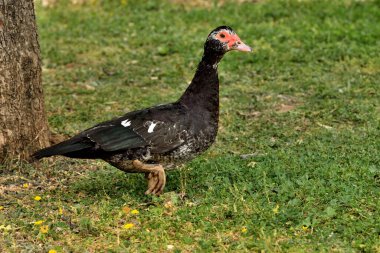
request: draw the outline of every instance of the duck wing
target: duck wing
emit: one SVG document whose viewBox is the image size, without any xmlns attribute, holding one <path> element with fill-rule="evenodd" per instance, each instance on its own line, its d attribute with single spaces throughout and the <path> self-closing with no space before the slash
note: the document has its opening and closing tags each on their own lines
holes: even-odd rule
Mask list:
<svg viewBox="0 0 380 253">
<path fill-rule="evenodd" d="M 36 152 L 33 156 L 38 159 L 45 157 L 56 155 L 61 155 L 78 158 L 99 158 L 110 152 L 113 153 L 122 152 L 130 149 L 148 147 L 152 153 L 164 153 L 174 149 L 181 145 L 184 141 L 188 131 L 186 127 L 189 118 L 186 112 L 186 108 L 176 103 L 158 106 L 142 110 L 131 112 L 119 118 L 104 122 L 94 126 L 63 142 Z"/>
<path fill-rule="evenodd" d="M 149 146 L 152 153 L 165 153 L 178 147 L 184 142 L 188 132 L 187 126 L 188 118 L 186 112 L 186 108 L 178 104 L 167 104 L 129 113 L 119 118 L 106 122 L 100 124 L 86 131 L 85 135 L 101 149 L 108 152 L 112 152 L 125 150 L 133 148 L 144 147 Z"/>
</svg>

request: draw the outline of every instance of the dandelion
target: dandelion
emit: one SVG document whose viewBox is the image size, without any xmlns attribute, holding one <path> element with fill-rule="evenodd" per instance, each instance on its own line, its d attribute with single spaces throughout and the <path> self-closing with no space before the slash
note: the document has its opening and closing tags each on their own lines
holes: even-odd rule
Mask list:
<svg viewBox="0 0 380 253">
<path fill-rule="evenodd" d="M 139 211 L 135 209 L 131 211 L 131 215 L 132 214 L 136 215 L 139 214 Z"/>
<path fill-rule="evenodd" d="M 57 251 L 53 249 L 51 249 L 47 252 L 50 253 L 57 253 Z"/>
<path fill-rule="evenodd" d="M 246 233 L 248 231 L 246 227 L 244 227 L 246 226 L 242 227 L 241 231 L 242 233 Z"/>
<path fill-rule="evenodd" d="M 0 206 L 0 211 L 4 209 L 4 206 Z"/>
<path fill-rule="evenodd" d="M 132 223 L 128 223 L 124 225 L 123 224 L 123 228 L 127 230 L 133 228 L 135 225 Z"/>
<path fill-rule="evenodd" d="M 29 184 L 28 183 L 24 183 L 22 187 L 25 188 L 29 188 Z"/>
<path fill-rule="evenodd" d="M 48 225 L 44 225 L 40 227 L 40 231 L 43 235 L 44 234 L 48 233 L 49 229 L 49 226 Z"/>
<path fill-rule="evenodd" d="M 272 210 L 274 214 L 278 214 L 279 212 L 279 205 L 277 204 L 275 208 L 272 209 Z"/>
<path fill-rule="evenodd" d="M 308 232 L 308 226 L 303 225 L 302 228 L 302 230 L 306 232 L 307 230 Z"/>
<path fill-rule="evenodd" d="M 37 195 L 37 196 L 34 197 L 34 200 L 39 201 L 42 199 L 41 197 Z"/>
<path fill-rule="evenodd" d="M 58 213 L 59 215 L 63 215 L 63 208 L 61 207 L 58 208 Z"/>
<path fill-rule="evenodd" d="M 43 224 L 44 222 L 44 220 L 37 220 L 39 221 L 35 221 L 34 224 L 34 225 L 38 226 Z"/>
</svg>

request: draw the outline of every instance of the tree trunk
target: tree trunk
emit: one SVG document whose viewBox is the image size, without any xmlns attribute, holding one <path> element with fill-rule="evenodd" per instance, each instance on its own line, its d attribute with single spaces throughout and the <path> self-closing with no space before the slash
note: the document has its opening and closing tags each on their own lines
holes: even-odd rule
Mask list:
<svg viewBox="0 0 380 253">
<path fill-rule="evenodd" d="M 47 146 L 49 141 L 49 133 L 44 108 L 43 92 L 41 81 L 41 67 L 40 52 L 38 40 L 33 0 L 0 0 L 0 163 L 6 159 L 27 159 L 33 151 L 39 148 Z"/>
</svg>

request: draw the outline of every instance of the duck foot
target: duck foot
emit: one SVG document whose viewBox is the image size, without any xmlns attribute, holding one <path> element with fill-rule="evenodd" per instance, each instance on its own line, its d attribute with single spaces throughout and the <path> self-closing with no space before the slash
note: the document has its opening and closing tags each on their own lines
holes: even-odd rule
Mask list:
<svg viewBox="0 0 380 253">
<path fill-rule="evenodd" d="M 166 177 L 164 169 L 161 165 L 144 164 L 138 160 L 134 160 L 133 162 L 133 166 L 137 169 L 142 172 L 145 172 L 145 178 L 147 179 L 148 183 L 148 190 L 144 193 L 147 194 L 152 194 L 158 196 L 163 192 L 166 182 Z"/>
</svg>

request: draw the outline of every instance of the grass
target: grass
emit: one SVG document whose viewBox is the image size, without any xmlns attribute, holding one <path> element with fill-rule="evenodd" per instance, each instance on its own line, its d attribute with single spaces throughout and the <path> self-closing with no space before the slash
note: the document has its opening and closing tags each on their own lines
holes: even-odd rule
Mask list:
<svg viewBox="0 0 380 253">
<path fill-rule="evenodd" d="M 228 24 L 235 29 L 244 42 L 254 47 L 255 54 L 229 53 L 219 66 L 221 85 L 221 125 L 216 143 L 210 150 L 181 169 L 169 173 L 166 193 L 159 198 L 143 195 L 146 186 L 142 175 L 127 175 L 99 161 L 82 161 L 59 158 L 43 162 L 36 167 L 20 164 L 1 168 L 0 248 L 2 252 L 46 252 L 51 249 L 61 252 L 250 252 L 255 251 L 278 252 L 380 252 L 380 95 L 379 91 L 380 69 L 380 1 L 333 0 L 327 1 L 266 1 L 202 5 L 202 1 L 190 6 L 178 1 L 95 1 L 81 7 L 63 4 L 51 9 L 36 8 L 43 62 L 43 77 L 48 117 L 52 131 L 65 135 L 72 135 L 99 122 L 120 115 L 124 112 L 174 100 L 179 97 L 191 79 L 202 52 L 203 43 L 209 31 L 222 24 Z M 122 227 L 129 223 L 135 225 L 128 230 Z M 48 231 L 41 230 L 41 225 L 48 225 Z M 33 225 L 38 220 L 45 221 L 40 225 Z M 135 208 L 140 214 L 131 214 Z M 41 201 L 33 200 L 40 195 Z"/>
</svg>

